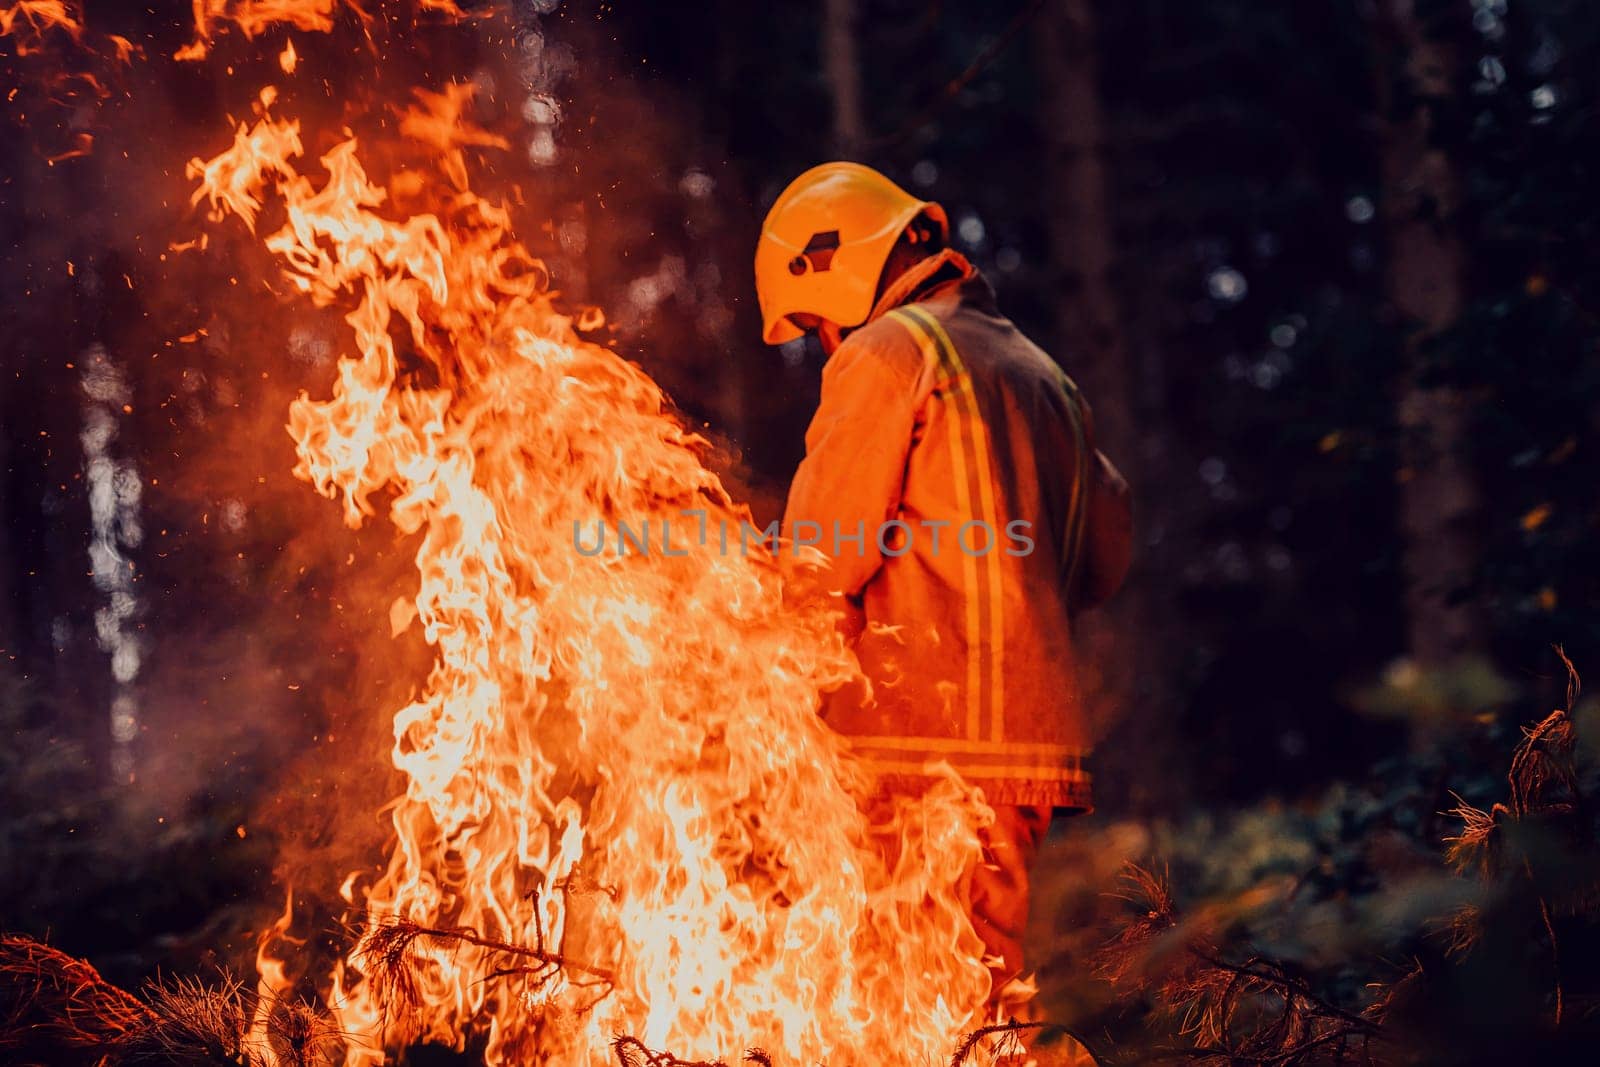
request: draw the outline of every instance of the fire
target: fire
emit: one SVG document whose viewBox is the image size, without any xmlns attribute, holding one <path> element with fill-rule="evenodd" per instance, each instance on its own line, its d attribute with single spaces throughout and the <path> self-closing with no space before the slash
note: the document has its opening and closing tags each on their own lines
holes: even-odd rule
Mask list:
<svg viewBox="0 0 1600 1067">
<path fill-rule="evenodd" d="M 287 25 L 306 32 L 331 32 L 341 11 L 347 11 L 363 22 L 370 17 L 357 0 L 192 0 L 196 39 L 176 53 L 174 58 L 183 61 L 194 61 L 206 58 L 211 42 L 222 28 L 231 24 L 247 39 L 253 39 L 280 25 Z M 418 9 L 456 17 L 466 17 L 452 0 L 418 0 Z M 35 3 L 53 3 L 57 0 L 30 0 Z"/>
<path fill-rule="evenodd" d="M 299 477 L 340 505 L 351 527 L 383 516 L 415 546 L 416 580 L 389 614 L 395 632 L 419 625 L 435 657 L 419 696 L 393 713 L 392 761 L 406 787 L 386 808 L 395 838 L 381 876 L 351 873 L 342 891 L 372 931 L 326 979 L 351 1063 L 381 1063 L 385 1050 L 427 1040 L 456 1047 L 480 1037 L 488 1064 L 603 1064 L 619 1033 L 687 1059 L 732 1061 L 757 1046 L 789 1065 L 942 1061 L 978 1016 L 990 982 L 961 894 L 988 808 L 953 775 L 919 799 L 868 803 L 875 786 L 817 714 L 821 694 L 859 673 L 830 605 L 786 588 L 784 567 L 766 551 L 686 532 L 739 526 L 750 518 L 705 463 L 705 443 L 670 414 L 659 386 L 613 351 L 585 340 L 553 301 L 547 270 L 514 235 L 507 207 L 472 192 L 471 156 L 509 144 L 468 120 L 469 89 L 418 93 L 379 146 L 347 134 L 310 164 L 306 144 L 329 144 L 277 112 L 270 86 L 224 150 L 187 170 L 213 222 L 257 232 L 290 286 L 315 306 L 341 308 L 350 333 L 331 388 L 301 395 L 288 412 Z M 250 38 L 274 24 L 325 32 L 343 6 L 333 0 L 195 0 L 195 60 L 225 21 Z M 672 527 L 675 550 L 578 552 L 575 525 Z M 402 922 L 421 932 L 405 953 L 410 998 L 391 998 L 376 936 Z M 266 943 L 288 928 L 289 908 L 261 942 L 262 1002 L 274 1002 L 290 982 Z M 377 181 L 363 159 L 420 159 Z"/>
<path fill-rule="evenodd" d="M 287 221 L 264 239 L 293 284 L 318 304 L 347 304 L 353 343 L 328 400 L 299 399 L 289 414 L 302 477 L 342 504 L 352 525 L 385 509 L 399 530 L 417 537 L 415 615 L 438 655 L 424 694 L 395 714 L 393 760 L 408 782 L 391 811 L 397 842 L 385 874 L 363 892 L 369 912 L 512 944 L 558 946 L 591 973 L 483 979 L 509 965 L 488 945 L 423 946 L 415 957 L 417 1010 L 387 1015 L 360 950 L 337 973 L 335 1002 L 343 1027 L 370 1040 L 367 1054 L 400 1040 L 459 1044 L 468 1032 L 488 1033 L 488 1062 L 602 1062 L 617 1032 L 690 1058 L 730 1057 L 755 1044 L 796 1063 L 940 1059 L 986 995 L 988 979 L 957 889 L 974 853 L 981 804 L 954 781 L 874 833 L 856 804 L 869 786 L 816 714 L 819 690 L 849 678 L 855 668 L 826 608 L 786 605 L 777 563 L 692 542 L 688 554 L 580 555 L 571 542 L 572 523 L 597 519 L 683 524 L 685 510 L 735 524 L 747 518 L 701 461 L 700 441 L 667 414 L 659 388 L 611 351 L 583 340 L 552 304 L 542 268 L 509 233 L 507 212 L 464 188 L 459 149 L 490 139 L 457 121 L 462 95 L 424 96 L 401 125 L 439 160 L 438 211 L 404 216 L 384 211 L 393 197 L 366 174 L 355 139 L 327 151 L 320 183 L 301 173 L 298 124 L 265 116 L 215 159 L 191 165 L 205 201 L 253 226 L 269 188 L 282 200 Z M 401 372 L 392 328 L 398 327 L 438 384 Z"/>
<path fill-rule="evenodd" d="M 208 54 L 210 42 L 222 26 L 232 22 L 247 39 L 256 37 L 276 25 L 283 23 L 305 31 L 328 32 L 334 28 L 336 9 L 341 5 L 340 0 L 192 0 L 196 37 L 192 43 L 177 52 L 174 58 L 181 60 L 201 60 Z"/>
<path fill-rule="evenodd" d="M 126 38 L 115 34 L 88 35 L 79 6 L 59 0 L 18 0 L 8 4 L 0 3 L 0 39 L 6 39 L 17 59 L 25 59 L 29 76 L 23 84 L 10 86 L 5 97 L 13 119 L 40 127 L 53 127 L 57 134 L 47 142 L 42 136 L 36 143 L 36 151 L 51 165 L 91 154 L 95 136 L 83 127 L 86 117 L 113 93 L 119 68 L 130 64 L 140 49 Z"/>
<path fill-rule="evenodd" d="M 258 974 L 257 995 L 254 1011 L 243 1044 L 260 1059 L 266 1060 L 271 1056 L 268 1035 L 269 1019 L 274 1008 L 289 996 L 293 985 L 287 974 L 283 960 L 271 954 L 268 949 L 279 939 L 287 937 L 293 918 L 293 892 L 291 888 L 285 891 L 284 910 L 278 918 L 258 935 L 256 965 Z"/>
<path fill-rule="evenodd" d="M 11 37 L 16 43 L 18 56 L 25 56 L 37 52 L 47 31 L 60 30 L 75 41 L 80 40 L 83 28 L 80 20 L 63 0 L 18 0 L 14 3 L 0 10 L 0 36 Z"/>
</svg>

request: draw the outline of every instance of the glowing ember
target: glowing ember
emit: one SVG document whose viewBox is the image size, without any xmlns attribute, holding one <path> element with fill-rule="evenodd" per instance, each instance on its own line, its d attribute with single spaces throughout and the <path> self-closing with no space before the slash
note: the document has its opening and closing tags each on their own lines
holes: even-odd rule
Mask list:
<svg viewBox="0 0 1600 1067">
<path fill-rule="evenodd" d="M 322 156 L 323 179 L 302 174 L 299 124 L 270 115 L 273 93 L 263 93 L 263 117 L 214 159 L 191 163 L 199 200 L 253 228 L 268 197 L 280 198 L 287 220 L 264 240 L 292 284 L 317 304 L 345 306 L 353 344 L 327 400 L 302 396 L 289 413 L 302 478 L 342 504 L 352 526 L 382 511 L 416 543 L 417 589 L 390 617 L 397 630 L 417 621 L 437 654 L 423 694 L 395 713 L 392 758 L 407 784 L 390 809 L 397 841 L 382 878 L 346 880 L 348 899 L 371 912 L 374 933 L 333 975 L 332 1006 L 355 1041 L 352 1062 L 379 1062 L 382 1049 L 424 1040 L 458 1046 L 483 1034 L 488 1063 L 604 1063 L 619 1032 L 688 1058 L 734 1059 L 756 1045 L 791 1063 L 930 1063 L 945 1058 L 984 1001 L 990 981 L 958 892 L 987 809 L 953 779 L 871 827 L 857 804 L 872 788 L 816 714 L 820 693 L 857 670 L 825 606 L 787 603 L 777 562 L 683 534 L 748 519 L 701 460 L 701 442 L 665 412 L 658 387 L 615 353 L 582 340 L 549 298 L 545 271 L 510 234 L 506 210 L 470 192 L 463 148 L 501 143 L 460 119 L 466 90 L 420 95 L 399 130 L 434 161 L 432 182 L 406 181 L 405 200 L 431 209 L 406 216 L 368 175 L 353 138 Z M 574 549 L 574 523 L 673 525 L 673 551 L 585 554 Z M 409 943 L 409 1002 L 385 999 L 378 941 L 397 921 L 464 936 L 423 936 Z M 402 372 L 396 336 L 409 340 Z"/>
</svg>

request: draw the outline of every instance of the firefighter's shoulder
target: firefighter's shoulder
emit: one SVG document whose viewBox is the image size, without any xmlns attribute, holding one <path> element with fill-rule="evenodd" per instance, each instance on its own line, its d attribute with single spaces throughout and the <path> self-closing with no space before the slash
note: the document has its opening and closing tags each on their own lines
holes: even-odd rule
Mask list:
<svg viewBox="0 0 1600 1067">
<path fill-rule="evenodd" d="M 913 326 L 892 311 L 875 319 L 850 333 L 837 349 L 831 362 L 863 372 L 875 371 L 898 380 L 911 389 L 917 387 L 927 376 L 927 354 Z"/>
</svg>

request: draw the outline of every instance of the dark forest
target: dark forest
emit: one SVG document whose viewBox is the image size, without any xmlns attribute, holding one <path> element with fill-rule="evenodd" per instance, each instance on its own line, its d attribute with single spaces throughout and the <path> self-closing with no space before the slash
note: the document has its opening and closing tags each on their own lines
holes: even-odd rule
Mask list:
<svg viewBox="0 0 1600 1067">
<path fill-rule="evenodd" d="M 781 517 L 828 358 L 814 338 L 766 347 L 750 267 L 764 215 L 793 176 L 826 159 L 856 159 L 947 210 L 952 244 L 993 283 L 1001 311 L 1066 369 L 1092 404 L 1098 442 L 1132 487 L 1135 547 L 1126 586 L 1076 630 L 1094 742 L 1095 811 L 1054 821 L 1034 869 L 1028 937 L 1039 1019 L 943 1046 L 959 1062 L 1024 1062 L 1004 1046 L 1025 1032 L 1038 1063 L 1438 1064 L 1590 1062 L 1600 1028 L 1600 709 L 1581 685 L 1600 665 L 1600 285 L 1600 6 L 1580 0 L 809 0 L 664 2 L 371 0 L 228 2 L 0 2 L 0 623 L 0 1061 L 44 1064 L 641 1063 L 794 1062 L 754 1036 L 709 1055 L 619 1032 L 585 1061 L 542 998 L 624 983 L 589 943 L 544 944 L 550 915 L 582 928 L 627 897 L 572 867 L 553 905 L 547 867 L 515 875 L 539 937 L 466 919 L 364 931 L 355 902 L 392 860 L 406 743 L 395 709 L 423 704 L 458 624 L 414 597 L 432 534 L 405 523 L 404 457 L 366 495 L 317 485 L 286 426 L 331 394 L 366 278 L 295 286 L 266 236 L 294 224 L 287 176 L 249 212 L 196 190 L 239 129 L 298 115 L 299 170 L 320 188 L 347 138 L 374 179 L 373 216 L 444 218 L 465 260 L 516 239 L 515 266 L 483 291 L 528 304 L 526 323 L 580 352 L 568 374 L 619 405 L 561 455 L 535 437 L 479 455 L 559 494 L 654 505 L 699 476 L 675 465 L 681 442 L 629 406 L 650 387 L 737 512 L 760 526 Z M 477 961 L 484 990 L 515 981 L 532 1029 L 397 1027 L 366 1061 L 327 1015 L 332 970 L 359 942 L 403 1014 L 448 963 L 409 973 L 408 954 Z M 414 329 L 398 296 L 374 335 L 414 396 L 481 395 L 483 421 L 529 419 L 511 386 L 468 385 L 506 337 L 441 315 Z M 755 623 L 730 645 L 719 610 L 674 600 L 668 616 L 727 690 L 781 646 Z M 620 725 L 607 763 L 551 761 L 545 788 L 603 827 L 603 786 L 656 781 Z M 616 461 L 630 488 L 606 481 L 603 434 L 661 435 L 659 468 Z M 587 662 L 554 653 L 544 700 L 575 705 Z M 771 796 L 802 823 L 832 810 L 802 783 Z M 605 609 L 551 596 L 538 610 L 608 625 Z M 538 628 L 493 616 L 492 656 Z M 505 564 L 518 589 L 544 582 L 544 555 Z M 346 236 L 321 231 L 304 246 L 338 260 Z M 568 807 L 539 814 L 554 851 Z M 509 475 L 499 502 L 541 498 Z"/>
</svg>

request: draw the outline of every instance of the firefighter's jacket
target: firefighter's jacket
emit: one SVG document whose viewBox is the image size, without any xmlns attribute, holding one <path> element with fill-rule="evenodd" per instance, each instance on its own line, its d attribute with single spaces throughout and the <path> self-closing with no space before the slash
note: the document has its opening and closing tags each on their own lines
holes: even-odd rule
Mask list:
<svg viewBox="0 0 1600 1067">
<path fill-rule="evenodd" d="M 833 695 L 825 709 L 829 721 L 884 778 L 904 789 L 925 781 L 930 763 L 944 760 L 995 803 L 1090 809 L 1090 779 L 1083 762 L 1090 745 L 1070 631 L 1074 614 L 1114 592 L 1128 566 L 1131 536 L 1126 484 L 1094 445 L 1089 410 L 1068 375 L 998 312 L 990 286 L 958 252 L 946 251 L 914 267 L 886 292 L 865 324 L 847 336 L 824 367 L 820 403 L 806 436 L 806 454 L 792 485 L 784 520 L 785 535 L 814 544 L 834 560 L 829 580 L 865 618 L 857 649 L 872 693 L 853 688 Z"/>
</svg>

